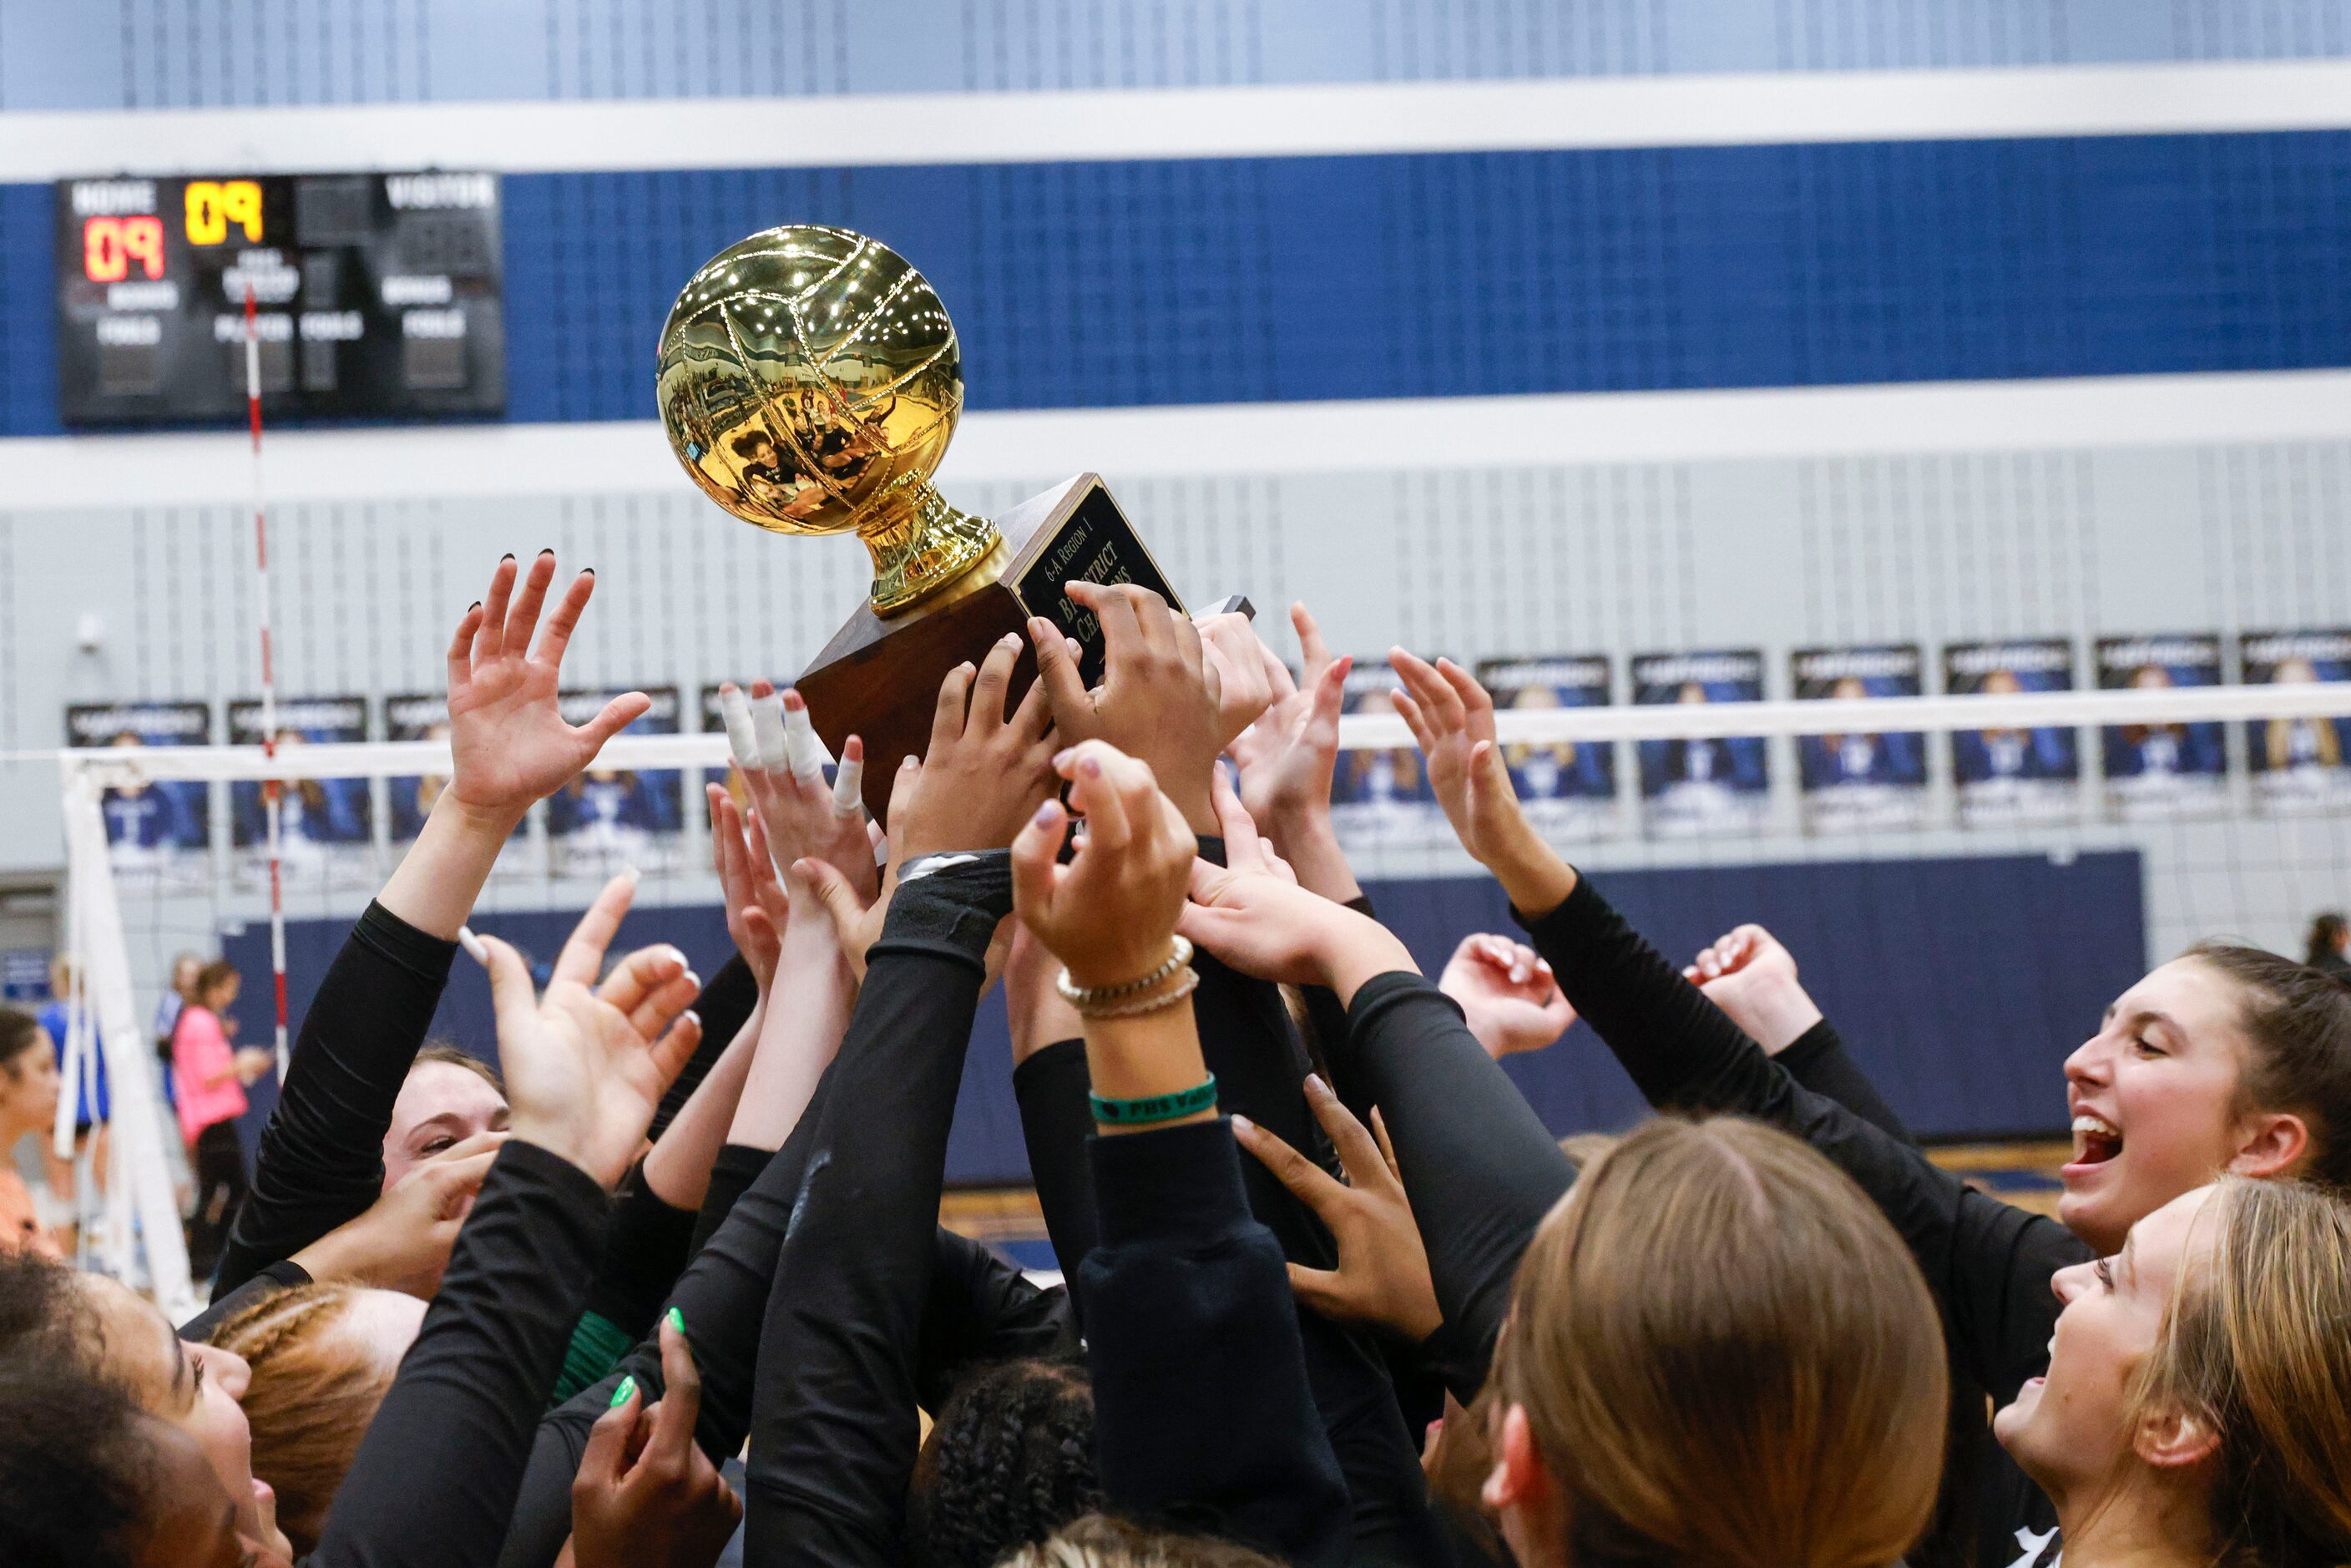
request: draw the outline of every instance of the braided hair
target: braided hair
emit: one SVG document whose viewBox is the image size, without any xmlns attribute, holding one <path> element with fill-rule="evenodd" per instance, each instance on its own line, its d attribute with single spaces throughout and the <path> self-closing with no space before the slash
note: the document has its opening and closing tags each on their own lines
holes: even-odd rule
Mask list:
<svg viewBox="0 0 2351 1568">
<path fill-rule="evenodd" d="M 1005 1554 L 1047 1539 L 1064 1524 L 1102 1506 L 1094 1453 L 1094 1408 L 1090 1380 L 1083 1366 L 1071 1362 L 1028 1358 L 987 1365 L 964 1378 L 940 1408 L 916 1471 L 908 1523 L 914 1561 L 922 1568 L 990 1568 Z"/>
</svg>

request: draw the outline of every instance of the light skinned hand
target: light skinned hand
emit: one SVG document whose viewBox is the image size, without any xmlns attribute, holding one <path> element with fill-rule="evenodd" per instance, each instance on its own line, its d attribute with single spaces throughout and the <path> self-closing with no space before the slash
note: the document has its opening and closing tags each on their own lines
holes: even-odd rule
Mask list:
<svg viewBox="0 0 2351 1568">
<path fill-rule="evenodd" d="M 1056 863 L 1071 816 L 1059 801 L 1050 799 L 1038 808 L 1011 847 L 1016 915 L 1043 946 L 1060 959 L 1076 986 L 1093 988 L 1124 984 L 1150 973 L 1167 958 L 1196 855 L 1196 837 L 1144 762 L 1096 739 L 1073 747 L 1054 758 L 1055 770 L 1071 784 L 1071 804 L 1085 820 L 1073 857 L 1067 864 Z"/>
<path fill-rule="evenodd" d="M 774 865 L 781 867 L 806 857 L 820 858 L 838 870 L 862 898 L 870 901 L 878 890 L 879 873 L 874 856 L 874 828 L 860 808 L 845 812 L 836 809 L 834 789 L 820 779 L 805 779 L 789 765 L 770 768 L 745 766 L 738 758 L 736 768 L 744 781 L 746 796 L 763 828 Z M 862 738 L 852 735 L 844 739 L 841 767 L 862 768 L 865 755 Z M 786 714 L 805 714 L 805 703 L 795 688 L 781 694 Z M 754 700 L 772 695 L 772 684 L 761 678 L 749 688 Z"/>
<path fill-rule="evenodd" d="M 746 816 L 722 785 L 705 786 L 710 811 L 715 868 L 719 881 L 727 931 L 752 973 L 763 997 L 769 991 L 780 956 L 783 933 L 789 913 L 789 899 L 777 873 L 762 821 L 758 815 Z"/>
<path fill-rule="evenodd" d="M 1201 638 L 1205 664 L 1215 670 L 1218 695 L 1218 747 L 1223 751 L 1269 709 L 1275 695 L 1269 666 L 1282 667 L 1258 636 L 1249 619 L 1234 611 L 1193 619 Z"/>
<path fill-rule="evenodd" d="M 1343 1185 L 1278 1136 L 1237 1114 L 1232 1119 L 1236 1139 L 1324 1222 L 1337 1243 L 1340 1263 L 1335 1271 L 1288 1265 L 1292 1290 L 1301 1301 L 1332 1320 L 1384 1325 L 1417 1343 L 1442 1324 L 1426 1253 L 1395 1165 L 1392 1145 L 1377 1110 L 1369 1132 L 1315 1074 L 1305 1082 L 1307 1101 L 1338 1153 L 1347 1179 Z"/>
<path fill-rule="evenodd" d="M 691 1056 L 700 1035 L 700 1019 L 687 1009 L 702 986 L 677 948 L 664 944 L 631 954 L 598 985 L 604 956 L 633 897 L 634 873 L 623 873 L 608 883 L 578 924 L 557 960 L 546 993 L 535 996 L 528 967 L 519 952 L 501 939 L 466 934 L 468 950 L 488 969 L 513 1135 L 566 1158 L 610 1191 L 633 1158 L 664 1090 Z"/>
<path fill-rule="evenodd" d="M 233 1069 L 241 1085 L 250 1086 L 272 1070 L 275 1064 L 274 1051 L 262 1047 L 240 1047 L 233 1054 Z"/>
<path fill-rule="evenodd" d="M 1800 983 L 1793 956 L 1764 927 L 1750 923 L 1739 925 L 1702 951 L 1683 973 L 1769 1054 L 1777 1055 L 1823 1020 L 1822 1011 Z"/>
<path fill-rule="evenodd" d="M 1575 1012 L 1561 991 L 1550 965 L 1531 948 L 1500 935 L 1477 934 L 1463 938 L 1441 975 L 1438 988 L 1461 1006 L 1469 1030 L 1492 1058 L 1545 1048 L 1555 1042 L 1575 1019 Z"/>
<path fill-rule="evenodd" d="M 1398 647 L 1389 656 L 1403 686 L 1394 695 L 1395 708 L 1405 720 L 1426 758 L 1431 786 L 1464 849 L 1501 881 L 1515 907 L 1531 915 L 1545 915 L 1563 901 L 1574 887 L 1574 873 L 1548 847 L 1524 815 L 1496 737 L 1495 713 L 1490 695 L 1468 673 L 1446 658 L 1432 665 Z"/>
<path fill-rule="evenodd" d="M 1222 747 L 1221 694 L 1217 668 L 1206 658 L 1199 629 L 1155 592 L 1131 584 L 1102 585 L 1076 580 L 1064 585 L 1067 597 L 1099 619 L 1105 643 L 1103 685 L 1085 690 L 1071 644 L 1049 621 L 1033 618 L 1029 626 L 1059 746 L 1069 747 L 1094 738 L 1145 763 L 1196 834 L 1214 832 L 1208 774 Z"/>
<path fill-rule="evenodd" d="M 1049 708 L 1040 680 L 1008 716 L 1003 706 L 1020 649 L 1019 636 L 1007 633 L 977 668 L 967 663 L 949 672 L 941 685 L 926 756 L 904 759 L 893 777 L 889 810 L 888 858 L 876 895 L 862 896 L 833 864 L 811 856 L 794 862 L 791 872 L 810 886 L 839 931 L 843 953 L 862 982 L 867 951 L 879 935 L 903 864 L 925 853 L 1006 848 L 1054 784 Z"/>
<path fill-rule="evenodd" d="M 1254 819 L 1237 790 L 1228 769 L 1220 764 L 1212 778 L 1212 803 L 1225 847 L 1227 865 L 1248 871 L 1258 871 L 1296 885 L 1300 880 L 1292 868 L 1278 852 L 1272 841 L 1260 834 Z"/>
<path fill-rule="evenodd" d="M 498 1150 L 511 1134 L 503 1131 L 487 1131 L 469 1137 L 417 1163 L 360 1215 L 291 1256 L 316 1280 L 350 1280 L 430 1301 L 436 1292 L 458 1234 Z"/>
<path fill-rule="evenodd" d="M 659 1330 L 664 1386 L 663 1396 L 647 1409 L 632 1380 L 622 1385 L 622 1397 L 594 1423 L 571 1489 L 573 1530 L 571 1545 L 576 1568 L 711 1568 L 744 1516 L 742 1503 L 694 1437 L 701 1395 L 700 1377 L 686 1337 L 674 1317 L 665 1317 Z"/>
<path fill-rule="evenodd" d="M 1308 891 L 1265 864 L 1217 866 L 1203 859 L 1194 860 L 1189 897 L 1177 929 L 1202 948 L 1247 975 L 1280 983 L 1327 986 L 1345 1003 L 1364 982 L 1382 972 L 1419 971 L 1407 948 L 1390 932 L 1362 914 Z"/>
<path fill-rule="evenodd" d="M 535 559 L 517 591 L 517 565 L 510 555 L 495 570 L 486 598 L 462 617 L 447 653 L 453 776 L 444 794 L 465 809 L 492 821 L 517 822 L 532 803 L 553 793 L 588 766 L 604 744 L 651 708 L 651 698 L 637 691 L 616 695 L 586 725 L 566 724 L 557 706 L 563 655 L 595 586 L 592 570 L 576 576 L 539 631 L 539 616 L 557 569 L 554 552 L 545 549 Z"/>
<path fill-rule="evenodd" d="M 1297 818 L 1328 819 L 1346 674 L 1353 665 L 1350 658 L 1333 658 L 1311 614 L 1301 601 L 1290 606 L 1290 617 L 1304 657 L 1301 676 L 1295 682 L 1281 661 L 1259 643 L 1272 698 L 1270 707 L 1228 747 L 1241 770 L 1240 795 L 1253 817 L 1280 837 Z"/>
</svg>

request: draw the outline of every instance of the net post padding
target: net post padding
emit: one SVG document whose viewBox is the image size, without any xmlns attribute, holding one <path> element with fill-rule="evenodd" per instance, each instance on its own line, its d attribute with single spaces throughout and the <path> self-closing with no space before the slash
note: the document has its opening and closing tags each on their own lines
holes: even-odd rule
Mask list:
<svg viewBox="0 0 2351 1568">
<path fill-rule="evenodd" d="M 104 776 L 68 752 L 74 764 L 64 767 L 62 810 L 68 852 L 69 958 L 106 1069 L 110 1101 L 107 1263 L 117 1277 L 131 1280 L 134 1227 L 152 1293 L 174 1323 L 193 1315 L 197 1307 L 178 1204 L 162 1140 L 165 1115 L 152 1051 L 138 1020 L 124 925 L 99 802 Z M 69 1127 L 76 1116 L 77 1095 L 61 1094 L 59 1116 Z"/>
</svg>

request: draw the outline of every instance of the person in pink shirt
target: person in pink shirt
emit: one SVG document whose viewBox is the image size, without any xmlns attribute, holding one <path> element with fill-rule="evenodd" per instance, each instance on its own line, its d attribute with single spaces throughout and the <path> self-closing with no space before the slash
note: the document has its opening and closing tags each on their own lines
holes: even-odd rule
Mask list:
<svg viewBox="0 0 2351 1568">
<path fill-rule="evenodd" d="M 32 1134 L 48 1134 L 56 1119 L 60 1089 L 51 1039 L 34 1016 L 13 1008 L 0 1007 L 0 1251 L 24 1249 L 54 1259 L 61 1255 L 55 1238 L 41 1225 L 32 1195 L 10 1156 L 20 1139 Z"/>
<path fill-rule="evenodd" d="M 215 1265 L 230 1223 L 246 1190 L 246 1174 L 235 1122 L 248 1107 L 245 1089 L 271 1067 L 271 1053 L 257 1048 L 233 1049 L 224 1015 L 237 995 L 241 982 L 238 971 L 225 960 L 214 960 L 201 970 L 172 1035 L 172 1061 L 177 1087 L 177 1113 L 195 1177 L 197 1205 L 190 1222 L 189 1247 L 192 1271 L 199 1278 L 208 1277 Z"/>
</svg>

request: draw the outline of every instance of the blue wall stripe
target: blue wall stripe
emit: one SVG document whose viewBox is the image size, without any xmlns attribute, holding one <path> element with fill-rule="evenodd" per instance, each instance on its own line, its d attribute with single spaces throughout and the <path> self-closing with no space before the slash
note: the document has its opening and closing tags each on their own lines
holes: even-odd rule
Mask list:
<svg viewBox="0 0 2351 1568">
<path fill-rule="evenodd" d="M 512 176 L 506 183 L 510 417 L 526 422 L 648 418 L 653 344 L 674 291 L 705 256 L 753 229 L 788 220 L 844 224 L 884 238 L 930 275 L 962 331 L 970 404 L 997 409 L 1838 384 L 2314 368 L 2351 361 L 2351 131 L 1358 157 Z M 0 189 L 0 297 L 12 330 L 0 400 L 9 434 L 55 429 L 47 312 L 46 190 Z"/>
</svg>

